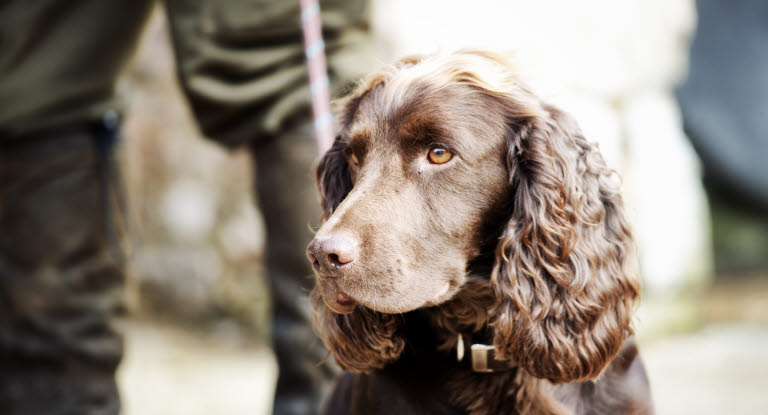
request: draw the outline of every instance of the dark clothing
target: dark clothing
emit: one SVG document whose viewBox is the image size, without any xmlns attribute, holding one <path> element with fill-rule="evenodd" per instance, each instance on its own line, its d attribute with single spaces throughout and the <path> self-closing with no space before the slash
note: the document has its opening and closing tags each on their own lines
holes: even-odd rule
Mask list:
<svg viewBox="0 0 768 415">
<path fill-rule="evenodd" d="M 204 134 L 227 145 L 235 145 L 275 135 L 284 128 L 297 109 L 308 109 L 310 100 L 305 59 L 302 45 L 299 4 L 298 0 L 166 0 L 172 31 L 179 72 L 182 85 Z M 333 0 L 321 2 L 324 37 L 327 52 L 331 92 L 338 91 L 351 81 L 356 81 L 370 69 L 363 58 L 366 46 L 367 18 L 367 0 Z"/>
<path fill-rule="evenodd" d="M 112 204 L 114 188 L 110 184 L 112 132 L 100 128 L 100 119 L 121 109 L 115 94 L 118 77 L 134 52 L 143 27 L 155 3 L 151 0 L 111 1 L 107 0 L 13 0 L 0 3 L 0 414 L 116 414 L 120 408 L 114 373 L 122 355 L 122 341 L 109 324 L 109 318 L 121 309 L 123 266 Z M 311 166 L 314 159 L 305 64 L 301 38 L 298 1 L 268 0 L 165 0 L 181 83 L 204 134 L 226 145 L 250 144 L 257 163 L 257 194 L 267 225 L 267 266 L 274 308 L 273 341 L 280 371 L 274 413 L 316 413 L 320 397 L 335 369 L 328 365 L 316 366 L 327 354 L 311 330 L 307 294 L 312 283 L 304 249 L 311 237 L 307 224 L 318 220 Z M 366 58 L 366 0 L 323 1 L 323 18 L 332 92 L 368 70 Z"/>
<path fill-rule="evenodd" d="M 152 0 L 113 1 L 103 0 L 43 0 L 37 1 L 11 0 L 0 2 L 0 140 L 46 131 L 51 131 L 100 118 L 103 113 L 117 107 L 114 92 L 117 79 L 137 46 L 140 34 L 152 8 Z"/>
<path fill-rule="evenodd" d="M 116 244 L 117 240 L 107 205 L 110 195 L 105 180 L 111 162 L 103 149 L 109 138 L 101 133 L 82 131 L 47 137 L 31 137 L 22 141 L 0 143 L 0 414 L 87 414 L 116 413 L 120 405 L 113 376 L 122 354 L 122 340 L 110 326 L 108 318 L 120 309 L 123 283 L 123 262 Z"/>
<path fill-rule="evenodd" d="M 750 203 L 763 212 L 768 207 L 768 3 L 763 0 L 697 0 L 698 26 L 690 53 L 690 66 L 688 78 L 677 92 L 687 133 L 702 160 L 707 181 Z"/>
<path fill-rule="evenodd" d="M 761 0 L 697 0 L 698 27 L 690 50 L 689 76 L 677 92 L 686 132 L 702 161 L 704 185 L 707 190 L 711 216 L 715 274 L 731 277 L 739 275 L 758 275 L 768 270 L 768 2 Z"/>
<path fill-rule="evenodd" d="M 165 0 L 181 83 L 204 134 L 227 145 L 234 145 L 277 134 L 298 108 L 309 108 L 309 94 L 301 35 L 299 2 L 278 0 Z M 114 93 L 117 79 L 134 52 L 142 29 L 154 5 L 154 0 L 35 0 L 13 0 L 0 3 L 0 140 L 40 130 L 51 130 L 101 116 L 107 109 L 120 109 Z M 324 31 L 332 91 L 342 89 L 347 81 L 356 79 L 369 69 L 360 55 L 371 53 L 367 45 L 367 0 L 331 0 L 322 2 Z"/>
</svg>

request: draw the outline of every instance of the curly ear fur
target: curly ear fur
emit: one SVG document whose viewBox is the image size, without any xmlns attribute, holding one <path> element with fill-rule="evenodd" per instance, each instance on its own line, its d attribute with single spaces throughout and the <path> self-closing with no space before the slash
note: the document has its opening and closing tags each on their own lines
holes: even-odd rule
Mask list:
<svg viewBox="0 0 768 415">
<path fill-rule="evenodd" d="M 377 313 L 364 307 L 358 307 L 350 314 L 336 314 L 326 306 L 319 292 L 316 288 L 312 293 L 315 305 L 314 317 L 316 329 L 324 344 L 332 353 L 336 361 L 342 369 L 353 372 L 366 373 L 382 368 L 389 363 L 398 359 L 405 346 L 405 339 L 398 333 L 401 327 L 401 320 L 390 314 Z"/>
<path fill-rule="evenodd" d="M 542 114 L 522 120 L 518 118 L 510 120 L 507 159 L 513 196 L 511 215 L 496 250 L 497 259 L 491 279 L 498 303 L 495 321 L 495 346 L 503 357 L 512 359 L 534 376 L 556 382 L 567 382 L 597 378 L 618 352 L 623 342 L 631 333 L 630 321 L 640 289 L 634 261 L 634 245 L 617 182 L 595 147 L 588 144 L 575 123 L 565 113 L 544 104 Z"/>
</svg>

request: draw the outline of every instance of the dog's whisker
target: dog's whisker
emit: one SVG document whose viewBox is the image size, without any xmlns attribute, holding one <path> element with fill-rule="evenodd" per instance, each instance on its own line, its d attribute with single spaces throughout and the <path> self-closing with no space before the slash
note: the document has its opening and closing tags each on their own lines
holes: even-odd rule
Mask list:
<svg viewBox="0 0 768 415">
<path fill-rule="evenodd" d="M 309 222 L 307 222 L 306 225 L 311 234 L 315 235 L 320 228 L 320 226 L 314 226 Z"/>
</svg>

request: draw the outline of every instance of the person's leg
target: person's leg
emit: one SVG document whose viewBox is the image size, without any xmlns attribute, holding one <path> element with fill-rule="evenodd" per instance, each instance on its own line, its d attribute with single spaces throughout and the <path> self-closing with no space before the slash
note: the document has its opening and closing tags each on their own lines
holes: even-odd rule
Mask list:
<svg viewBox="0 0 768 415">
<path fill-rule="evenodd" d="M 280 373 L 274 403 L 274 414 L 311 414 L 319 412 L 323 390 L 330 386 L 334 377 L 331 363 L 317 364 L 326 357 L 326 351 L 312 331 L 310 307 L 306 298 L 313 283 L 310 266 L 303 252 L 312 236 L 308 228 L 309 223 L 317 224 L 320 212 L 311 172 L 315 159 L 312 129 L 308 114 L 310 98 L 305 57 L 301 34 L 299 2 L 295 1 L 272 0 L 255 2 L 238 0 L 165 0 L 182 88 L 203 134 L 231 148 L 248 143 L 253 150 L 257 173 L 257 194 L 267 227 L 267 267 L 273 303 L 273 343 Z M 331 90 L 336 93 L 368 71 L 371 63 L 367 13 L 368 0 L 333 0 L 322 2 L 323 24 Z"/>
<path fill-rule="evenodd" d="M 315 156 L 311 124 L 306 118 L 281 135 L 253 147 L 255 163 L 257 199 L 267 227 L 266 262 L 272 297 L 272 342 L 279 365 L 279 373 L 274 404 L 274 414 L 311 414 L 318 413 L 323 395 L 328 391 L 332 380 L 338 369 L 330 362 L 323 362 L 328 353 L 311 328 L 311 308 L 307 297 L 314 283 L 311 270 L 304 249 L 313 236 L 309 224 L 317 226 L 320 214 L 312 172 Z"/>
<path fill-rule="evenodd" d="M 118 414 L 120 405 L 114 375 L 122 353 L 122 341 L 109 325 L 108 316 L 120 306 L 123 279 L 122 263 L 111 227 L 105 170 L 110 164 L 101 150 L 110 139 L 102 134 L 83 131 L 0 143 L 0 413 L 29 415 L 44 414 Z"/>
</svg>

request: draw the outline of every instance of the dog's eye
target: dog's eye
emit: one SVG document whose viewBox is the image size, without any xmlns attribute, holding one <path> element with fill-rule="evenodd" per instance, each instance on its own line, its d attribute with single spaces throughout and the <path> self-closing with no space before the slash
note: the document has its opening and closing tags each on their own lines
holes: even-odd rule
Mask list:
<svg viewBox="0 0 768 415">
<path fill-rule="evenodd" d="M 428 157 L 429 162 L 433 164 L 442 164 L 446 163 L 452 159 L 453 155 L 450 151 L 442 147 L 437 146 L 433 147 L 429 150 Z"/>
</svg>

